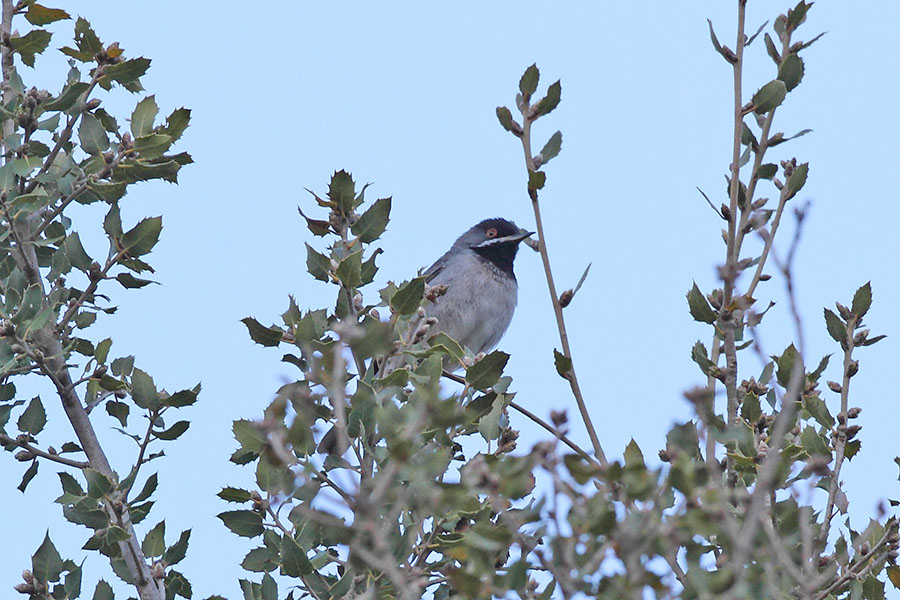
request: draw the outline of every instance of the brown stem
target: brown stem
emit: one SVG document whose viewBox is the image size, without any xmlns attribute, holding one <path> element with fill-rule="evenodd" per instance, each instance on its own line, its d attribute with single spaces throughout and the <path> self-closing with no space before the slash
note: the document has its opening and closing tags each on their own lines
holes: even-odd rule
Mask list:
<svg viewBox="0 0 900 600">
<path fill-rule="evenodd" d="M 558 329 L 563 355 L 571 361 L 571 365 L 566 375 L 582 419 L 591 441 L 598 462 L 604 467 L 607 463 L 606 458 L 585 402 L 576 374 L 568 339 L 568 335 L 563 313 L 563 308 L 559 300 L 553 277 L 540 210 L 537 190 L 529 187 L 529 195 L 534 213 L 538 239 L 538 248 L 540 253 Z M 524 99 L 521 108 L 523 116 L 523 122 L 521 139 L 527 168 L 530 174 L 537 171 L 532 154 L 530 136 L 532 123 L 536 117 L 532 116 L 532 108 Z"/>
<path fill-rule="evenodd" d="M 0 444 L 5 445 L 14 445 L 22 448 L 34 455 L 57 463 L 76 468 L 81 469 L 89 467 L 89 463 L 81 461 L 77 461 L 43 451 L 27 442 L 18 440 L 10 437 L 0 432 Z"/>
</svg>

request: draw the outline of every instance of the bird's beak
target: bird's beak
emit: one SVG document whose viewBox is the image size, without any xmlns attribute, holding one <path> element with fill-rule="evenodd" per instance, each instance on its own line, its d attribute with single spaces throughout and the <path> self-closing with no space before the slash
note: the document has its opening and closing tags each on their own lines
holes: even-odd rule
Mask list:
<svg viewBox="0 0 900 600">
<path fill-rule="evenodd" d="M 497 245 L 509 243 L 518 243 L 527 238 L 535 233 L 522 230 L 520 232 L 510 235 L 502 237 L 489 239 L 473 247 L 477 248 L 484 248 Z"/>
</svg>

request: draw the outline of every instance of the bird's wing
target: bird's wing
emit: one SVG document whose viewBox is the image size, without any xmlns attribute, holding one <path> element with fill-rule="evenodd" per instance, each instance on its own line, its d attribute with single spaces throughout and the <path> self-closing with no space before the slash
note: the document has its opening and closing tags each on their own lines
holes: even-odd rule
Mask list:
<svg viewBox="0 0 900 600">
<path fill-rule="evenodd" d="M 440 258 L 426 270 L 423 274 L 425 278 L 426 283 L 431 283 L 434 279 L 444 268 L 447 262 L 446 254 Z"/>
</svg>

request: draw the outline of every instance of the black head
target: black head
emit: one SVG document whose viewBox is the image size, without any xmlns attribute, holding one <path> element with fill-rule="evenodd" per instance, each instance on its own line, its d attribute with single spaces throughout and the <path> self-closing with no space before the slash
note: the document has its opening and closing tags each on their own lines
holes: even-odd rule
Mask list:
<svg viewBox="0 0 900 600">
<path fill-rule="evenodd" d="M 472 250 L 482 258 L 492 263 L 502 271 L 515 278 L 513 271 L 513 262 L 516 255 L 519 243 L 534 233 L 522 230 L 512 222 L 501 218 L 485 219 L 473 227 L 461 236 L 455 244 Z"/>
</svg>

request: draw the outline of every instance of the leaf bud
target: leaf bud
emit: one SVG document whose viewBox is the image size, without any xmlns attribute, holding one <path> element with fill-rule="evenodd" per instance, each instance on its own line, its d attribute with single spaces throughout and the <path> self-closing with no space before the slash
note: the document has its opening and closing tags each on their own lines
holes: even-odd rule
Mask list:
<svg viewBox="0 0 900 600">
<path fill-rule="evenodd" d="M 759 198 L 751 204 L 752 210 L 756 210 L 763 207 L 768 201 L 768 198 Z"/>
<path fill-rule="evenodd" d="M 847 307 L 836 301 L 835 305 L 841 317 L 844 321 L 848 321 L 852 318 L 853 314 Z"/>
<path fill-rule="evenodd" d="M 853 341 L 855 346 L 863 345 L 867 339 L 869 332 L 868 328 L 855 334 Z"/>
<path fill-rule="evenodd" d="M 91 378 L 98 379 L 102 378 L 107 373 L 107 369 L 106 365 L 99 365 L 92 374 Z"/>
<path fill-rule="evenodd" d="M 354 310 L 358 313 L 362 311 L 363 307 L 363 299 L 361 293 L 356 293 L 353 297 L 352 301 Z"/>
<path fill-rule="evenodd" d="M 838 383 L 834 381 L 828 381 L 827 384 L 828 388 L 832 391 L 836 393 L 841 393 L 842 391 L 842 386 Z"/>
<path fill-rule="evenodd" d="M 16 343 L 11 345 L 11 350 L 16 354 L 24 354 L 25 352 L 25 348 L 20 344 Z"/>
<path fill-rule="evenodd" d="M 847 413 L 843 411 L 842 411 L 838 413 L 837 418 L 838 422 L 843 425 L 846 425 L 847 419 Z"/>
<path fill-rule="evenodd" d="M 336 259 L 332 258 L 330 260 L 330 267 L 332 271 L 336 271 L 338 269 L 339 265 L 338 261 Z"/>
<path fill-rule="evenodd" d="M 4 337 L 11 336 L 15 334 L 15 326 L 11 321 L 7 320 L 3 320 L 2 324 L 0 324 L 0 337 Z"/>
<path fill-rule="evenodd" d="M 84 106 L 84 111 L 91 111 L 99 107 L 101 103 L 101 99 L 95 98 L 86 102 Z"/>
<path fill-rule="evenodd" d="M 371 308 L 368 314 L 374 319 L 380 321 L 380 315 L 377 309 L 375 308 Z"/>
<path fill-rule="evenodd" d="M 52 455 L 58 455 L 58 453 L 54 446 L 49 446 L 47 452 Z"/>
<path fill-rule="evenodd" d="M 567 307 L 571 302 L 574 296 L 574 290 L 568 289 L 561 294 L 559 298 L 559 303 L 562 308 Z"/>
<path fill-rule="evenodd" d="M 118 399 L 124 399 L 127 395 L 125 390 L 123 389 L 119 389 L 114 391 L 114 396 Z"/>
<path fill-rule="evenodd" d="M 859 550 L 860 550 L 860 555 L 865 556 L 869 554 L 871 549 L 870 544 L 867 542 L 863 542 L 860 546 Z"/>
<path fill-rule="evenodd" d="M 761 274 L 759 278 L 761 282 L 762 281 L 767 281 L 771 279 L 771 275 L 769 274 Z"/>
<path fill-rule="evenodd" d="M 433 302 L 439 297 L 445 294 L 448 288 L 447 284 L 440 284 L 433 286 L 426 286 L 425 294 L 424 295 L 427 300 Z"/>
<path fill-rule="evenodd" d="M 887 553 L 887 557 L 890 562 L 894 563 L 900 553 L 897 549 L 894 549 Z"/>
<path fill-rule="evenodd" d="M 847 377 L 853 377 L 858 372 L 859 368 L 859 360 L 851 360 L 847 368 Z"/>
<path fill-rule="evenodd" d="M 565 410 L 551 410 L 550 415 L 551 421 L 556 428 L 559 428 L 567 423 L 567 415 Z"/>
<path fill-rule="evenodd" d="M 33 350 L 33 359 L 38 363 L 42 363 L 44 360 L 44 355 L 42 351 L 38 349 L 34 349 L 36 350 Z"/>
<path fill-rule="evenodd" d="M 830 556 L 820 556 L 818 560 L 818 566 L 821 568 L 827 566 L 832 559 Z"/>
<path fill-rule="evenodd" d="M 862 427 L 859 425 L 852 425 L 847 428 L 847 441 L 852 440 L 858 433 Z"/>
<path fill-rule="evenodd" d="M 849 409 L 847 414 L 850 419 L 854 419 L 859 417 L 860 414 L 862 409 L 859 407 L 853 407 Z"/>
<path fill-rule="evenodd" d="M 29 461 L 35 458 L 35 454 L 29 450 L 24 449 L 14 454 L 14 458 L 20 462 L 24 462 Z"/>
<path fill-rule="evenodd" d="M 732 218 L 730 207 L 723 203 L 722 202 L 720 209 L 721 214 L 723 219 L 730 222 Z"/>
<path fill-rule="evenodd" d="M 104 152 L 102 155 L 105 163 L 107 164 L 111 164 L 114 160 L 115 156 L 113 152 Z"/>
<path fill-rule="evenodd" d="M 757 450 L 756 462 L 762 462 L 767 457 L 769 449 L 768 444 L 764 441 L 760 441 Z"/>
<path fill-rule="evenodd" d="M 420 306 L 417 310 L 417 314 L 419 318 L 424 318 L 426 315 L 425 310 L 424 308 Z"/>
<path fill-rule="evenodd" d="M 894 531 L 888 536 L 887 540 L 886 540 L 888 544 L 894 545 L 900 543 L 900 532 Z"/>
</svg>

